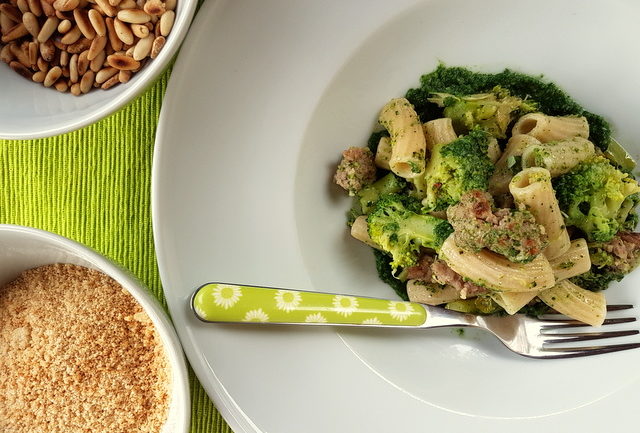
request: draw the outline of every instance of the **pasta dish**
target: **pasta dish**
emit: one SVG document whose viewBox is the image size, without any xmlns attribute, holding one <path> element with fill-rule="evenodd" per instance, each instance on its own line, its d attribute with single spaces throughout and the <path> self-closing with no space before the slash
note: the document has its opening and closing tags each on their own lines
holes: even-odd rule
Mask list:
<svg viewBox="0 0 640 433">
<path fill-rule="evenodd" d="M 393 287 L 401 298 L 473 314 L 543 314 L 551 309 L 593 326 L 601 325 L 606 315 L 606 301 L 602 290 L 631 272 L 640 260 L 640 233 L 634 233 L 638 219 L 635 208 L 640 199 L 640 187 L 631 173 L 636 163 L 611 135 L 610 125 L 600 116 L 586 110 L 556 85 L 543 79 L 507 70 L 494 74 L 479 73 L 463 68 L 442 66 L 421 77 L 420 87 L 408 91 L 405 97 L 391 99 L 380 110 L 378 119 L 381 129 L 372 134 L 367 147 L 351 147 L 344 151 L 333 180 L 355 199 L 347 217 L 352 236 L 373 248 L 379 277 Z"/>
</svg>

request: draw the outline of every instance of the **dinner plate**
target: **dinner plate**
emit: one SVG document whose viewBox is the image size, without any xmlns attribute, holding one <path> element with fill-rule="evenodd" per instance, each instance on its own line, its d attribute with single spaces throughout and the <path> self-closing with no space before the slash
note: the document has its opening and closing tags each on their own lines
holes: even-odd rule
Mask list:
<svg viewBox="0 0 640 433">
<path fill-rule="evenodd" d="M 190 362 L 210 396 L 235 432 L 372 432 L 476 429 L 495 432 L 584 431 L 627 431 L 635 425 L 636 407 L 640 401 L 640 350 L 587 358 L 539 361 L 513 355 L 484 333 L 467 331 L 462 336 L 450 329 L 424 331 L 204 324 L 194 318 L 187 302 L 196 287 L 210 280 L 394 298 L 392 290 L 377 279 L 370 249 L 349 238 L 344 221 L 350 201 L 330 180 L 343 148 L 364 145 L 383 103 L 417 85 L 420 74 L 433 70 L 439 61 L 494 72 L 506 67 L 533 74 L 544 73 L 589 109 L 610 118 L 617 137 L 636 154 L 640 148 L 637 133 L 639 59 L 635 54 L 640 38 L 640 4 L 633 1 L 612 1 L 407 0 L 385 1 L 219 0 L 206 2 L 199 14 L 174 69 L 158 126 L 152 190 L 154 232 L 161 276 L 170 311 Z M 608 301 L 640 304 L 639 272 L 607 290 Z"/>
</svg>

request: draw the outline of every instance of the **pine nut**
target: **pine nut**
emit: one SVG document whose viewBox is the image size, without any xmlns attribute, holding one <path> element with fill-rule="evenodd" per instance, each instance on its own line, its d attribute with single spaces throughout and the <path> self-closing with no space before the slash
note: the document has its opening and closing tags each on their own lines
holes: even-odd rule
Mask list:
<svg viewBox="0 0 640 433">
<path fill-rule="evenodd" d="M 39 0 L 28 0 L 29 9 L 32 13 L 38 17 L 42 16 L 43 15 L 43 11 Z"/>
<path fill-rule="evenodd" d="M 72 24 L 70 20 L 65 19 L 60 22 L 57 28 L 58 32 L 62 34 L 65 34 L 71 30 L 72 26 Z"/>
<path fill-rule="evenodd" d="M 104 90 L 106 90 L 114 86 L 115 85 L 120 83 L 119 78 L 118 80 L 118 75 L 114 75 L 102 84 L 101 88 Z"/>
<path fill-rule="evenodd" d="M 101 52 L 105 48 L 107 40 L 106 36 L 99 36 L 94 39 L 93 40 L 89 49 L 88 58 L 91 62 L 91 60 L 95 59 L 99 52 Z"/>
<path fill-rule="evenodd" d="M 68 46 L 66 50 L 70 53 L 72 54 L 79 53 L 90 48 L 92 41 L 86 38 L 82 38 L 76 42 L 75 43 Z"/>
<path fill-rule="evenodd" d="M 177 1 L 175 0 L 166 0 L 165 2 L 165 6 L 166 10 L 175 10 Z"/>
<path fill-rule="evenodd" d="M 5 45 L 0 51 L 0 60 L 8 64 L 9 63 L 14 59 L 14 57 L 10 49 L 10 45 Z"/>
<path fill-rule="evenodd" d="M 100 70 L 96 73 L 95 80 L 97 83 L 101 84 L 108 80 L 110 78 L 119 73 L 119 70 L 115 68 L 111 67 L 107 67 Z"/>
<path fill-rule="evenodd" d="M 135 36 L 141 39 L 146 37 L 150 34 L 149 29 L 146 25 L 142 24 L 131 24 L 131 29 L 134 35 Z"/>
<path fill-rule="evenodd" d="M 155 38 L 152 47 L 151 53 L 150 55 L 151 59 L 155 59 L 158 55 L 164 46 L 166 41 L 165 37 L 161 36 Z"/>
<path fill-rule="evenodd" d="M 21 15 L 19 9 L 7 3 L 2 3 L 4 4 L 0 4 L 0 12 L 10 19 L 15 23 L 19 23 L 22 22 Z"/>
<path fill-rule="evenodd" d="M 40 0 L 41 7 L 45 16 L 50 17 L 51 17 L 55 16 L 55 12 L 56 12 L 52 5 L 46 0 Z"/>
<path fill-rule="evenodd" d="M 29 34 L 29 33 L 24 24 L 21 22 L 10 29 L 7 33 L 3 35 L 0 39 L 3 43 L 7 43 L 13 41 Z"/>
<path fill-rule="evenodd" d="M 118 75 L 118 78 L 121 83 L 125 83 L 129 81 L 132 75 L 132 73 L 131 71 L 121 70 Z"/>
<path fill-rule="evenodd" d="M 109 4 L 114 7 L 117 7 L 121 2 L 121 0 L 109 0 Z"/>
<path fill-rule="evenodd" d="M 136 9 L 139 7 L 138 6 L 134 0 L 122 0 L 119 5 L 119 9 L 121 10 L 128 9 Z"/>
<path fill-rule="evenodd" d="M 125 52 L 125 55 L 129 57 L 133 57 L 133 53 L 135 49 L 135 44 L 134 46 L 130 46 Z"/>
<path fill-rule="evenodd" d="M 74 26 L 73 29 L 66 33 L 60 40 L 63 44 L 72 44 L 78 41 L 82 35 L 82 31 L 81 33 L 79 26 Z"/>
<path fill-rule="evenodd" d="M 39 83 L 43 83 L 45 79 L 47 73 L 44 71 L 37 71 L 39 72 L 35 72 L 32 76 L 32 80 L 35 82 Z"/>
<path fill-rule="evenodd" d="M 106 58 L 106 54 L 105 50 L 101 50 L 95 58 L 91 60 L 89 68 L 95 72 L 98 72 L 103 66 L 105 62 Z"/>
<path fill-rule="evenodd" d="M 56 48 L 51 40 L 47 40 L 46 42 L 42 43 L 39 44 L 40 54 L 44 61 L 48 62 L 52 61 L 55 55 Z"/>
<path fill-rule="evenodd" d="M 28 52 L 29 62 L 30 66 L 34 66 L 37 65 L 38 53 L 39 52 L 38 45 L 36 42 L 30 42 L 28 46 Z"/>
<path fill-rule="evenodd" d="M 38 41 L 41 43 L 48 41 L 55 31 L 60 20 L 56 17 L 48 17 L 41 29 L 37 37 Z"/>
<path fill-rule="evenodd" d="M 58 80 L 54 85 L 55 89 L 58 91 L 63 93 L 67 91 L 69 87 L 66 81 L 64 80 Z"/>
<path fill-rule="evenodd" d="M 49 67 L 48 63 L 41 57 L 40 56 L 37 60 L 37 68 L 41 71 L 47 71 Z"/>
<path fill-rule="evenodd" d="M 150 54 L 154 40 L 154 36 L 147 36 L 147 37 L 138 41 L 134 48 L 133 55 L 134 60 L 141 60 L 145 58 Z"/>
<path fill-rule="evenodd" d="M 120 70 L 132 70 L 136 69 L 140 66 L 140 62 L 135 60 L 131 57 L 124 55 L 113 54 L 107 57 L 107 61 L 110 66 Z"/>
<path fill-rule="evenodd" d="M 80 89 L 83 94 L 85 94 L 90 90 L 93 85 L 95 76 L 94 72 L 90 70 L 88 70 L 82 77 L 80 83 Z"/>
<path fill-rule="evenodd" d="M 116 16 L 117 12 L 116 8 L 112 7 L 107 0 L 96 0 L 96 3 L 104 13 L 110 17 L 112 17 Z"/>
<path fill-rule="evenodd" d="M 45 79 L 43 83 L 45 87 L 50 87 L 59 79 L 62 74 L 62 69 L 58 66 L 54 66 L 56 67 L 51 68 L 46 75 Z"/>
<path fill-rule="evenodd" d="M 160 21 L 160 31 L 161 35 L 165 37 L 169 34 L 172 29 L 174 23 L 175 17 L 175 11 L 167 11 L 161 16 Z"/>
<path fill-rule="evenodd" d="M 110 45 L 115 51 L 119 51 L 122 46 L 122 42 L 119 38 L 115 29 L 113 17 L 106 17 L 105 22 L 110 43 Z"/>
<path fill-rule="evenodd" d="M 148 0 L 144 5 L 143 9 L 146 13 L 150 15 L 154 15 L 158 16 L 163 14 L 165 11 L 165 4 L 164 4 L 159 0 Z"/>
<path fill-rule="evenodd" d="M 26 67 L 31 67 L 28 51 L 28 46 L 19 46 L 16 44 L 10 44 L 10 50 L 16 60 Z"/>
<path fill-rule="evenodd" d="M 37 18 L 34 13 L 29 12 L 25 12 L 22 17 L 22 21 L 25 27 L 30 34 L 36 39 L 40 31 L 40 26 Z"/>
<path fill-rule="evenodd" d="M 3 13 L 0 12 L 0 31 L 3 35 L 4 34 L 9 31 L 9 29 L 13 27 L 16 23 L 13 21 L 7 16 Z"/>
<path fill-rule="evenodd" d="M 79 6 L 79 0 L 56 0 L 53 2 L 53 6 L 57 11 L 66 12 L 71 11 L 75 9 Z"/>
<path fill-rule="evenodd" d="M 118 19 L 123 22 L 134 24 L 142 24 L 148 22 L 151 18 L 147 13 L 142 10 L 138 9 L 128 9 L 124 10 L 120 10 L 117 15 Z"/>
<path fill-rule="evenodd" d="M 17 0 L 16 4 L 21 13 L 23 14 L 30 11 L 29 8 L 28 4 L 26 0 Z"/>
<path fill-rule="evenodd" d="M 101 14 L 97 10 L 91 9 L 88 13 L 88 17 L 95 31 L 98 36 L 106 36 L 106 27 L 104 19 Z"/>
<path fill-rule="evenodd" d="M 60 66 L 64 67 L 68 66 L 69 60 L 69 53 L 66 51 L 61 51 L 60 54 L 59 62 Z"/>
<path fill-rule="evenodd" d="M 80 87 L 80 83 L 74 83 L 70 88 L 70 92 L 75 96 L 79 96 L 81 93 Z"/>
<path fill-rule="evenodd" d="M 86 12 L 80 9 L 75 9 L 73 13 L 75 21 L 77 25 L 80 29 L 85 38 L 92 39 L 94 38 L 96 34 L 94 29 L 90 21 Z"/>
<path fill-rule="evenodd" d="M 72 83 L 76 83 L 77 82 L 79 77 L 78 72 L 78 59 L 79 55 L 77 54 L 73 54 L 70 59 L 69 64 L 69 68 L 70 74 L 69 78 Z"/>
<path fill-rule="evenodd" d="M 15 61 L 11 61 L 9 65 L 11 68 L 13 70 L 25 78 L 30 79 L 32 79 L 32 75 L 33 75 L 26 67 L 19 62 Z"/>
<path fill-rule="evenodd" d="M 114 23 L 115 30 L 118 37 L 124 44 L 129 44 L 129 45 L 133 44 L 134 39 L 133 34 L 129 26 L 116 17 Z"/>
</svg>

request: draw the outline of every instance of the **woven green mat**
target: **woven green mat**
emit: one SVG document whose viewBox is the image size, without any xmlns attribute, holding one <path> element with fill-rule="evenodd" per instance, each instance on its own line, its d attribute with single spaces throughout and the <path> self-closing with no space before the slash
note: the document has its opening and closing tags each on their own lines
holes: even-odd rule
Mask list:
<svg viewBox="0 0 640 433">
<path fill-rule="evenodd" d="M 166 308 L 166 303 L 161 286 L 153 243 L 150 201 L 151 170 L 155 131 L 170 70 L 153 87 L 123 110 L 102 121 L 76 132 L 46 139 L 19 141 L 0 140 L 0 223 L 17 224 L 47 230 L 78 241 L 93 248 L 130 270 L 145 283 Z M 192 396 L 192 433 L 230 433 L 231 431 L 213 405 L 192 372 L 189 373 Z"/>
</svg>

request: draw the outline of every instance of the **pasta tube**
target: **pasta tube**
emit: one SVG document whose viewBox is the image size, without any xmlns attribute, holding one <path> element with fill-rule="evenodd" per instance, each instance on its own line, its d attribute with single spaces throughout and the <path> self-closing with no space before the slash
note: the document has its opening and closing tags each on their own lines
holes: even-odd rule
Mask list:
<svg viewBox="0 0 640 433">
<path fill-rule="evenodd" d="M 540 141 L 533 137 L 528 135 L 521 134 L 510 137 L 503 153 L 495 164 L 495 170 L 489 181 L 489 190 L 492 195 L 504 194 L 509 192 L 509 183 L 513 176 L 513 168 L 516 164 L 516 158 L 521 156 L 525 149 L 529 146 L 540 144 Z"/>
<path fill-rule="evenodd" d="M 549 288 L 556 284 L 552 269 L 548 261 L 543 255 L 539 255 L 531 262 L 524 264 L 512 262 L 502 256 L 485 249 L 477 253 L 466 251 L 458 247 L 455 242 L 453 233 L 442 245 L 439 255 L 455 272 L 477 284 L 498 292 L 529 292 Z"/>
<path fill-rule="evenodd" d="M 385 127 L 390 134 L 391 154 L 389 161 L 389 168 L 398 176 L 409 179 L 419 176 L 424 172 L 426 163 L 425 159 L 426 145 L 425 138 L 421 123 L 411 103 L 406 98 L 396 98 L 387 103 L 380 112 L 379 123 Z"/>
<path fill-rule="evenodd" d="M 389 137 L 383 135 L 379 141 L 375 157 L 375 163 L 377 167 L 387 170 L 390 170 L 389 162 L 390 162 L 392 152 L 391 147 L 391 142 Z"/>
<path fill-rule="evenodd" d="M 552 288 L 541 292 L 537 295 L 544 303 L 560 313 L 577 320 L 588 324 L 592 326 L 601 326 L 605 319 L 606 315 L 606 300 L 604 295 L 599 292 L 594 292 L 583 289 L 567 280 L 563 280 Z"/>
<path fill-rule="evenodd" d="M 460 299 L 459 291 L 451 286 L 441 286 L 437 284 L 432 284 L 419 280 L 407 280 L 407 293 L 410 301 L 416 302 L 429 305 L 438 305 Z"/>
<path fill-rule="evenodd" d="M 562 140 L 576 137 L 589 138 L 589 125 L 586 117 L 566 116 L 562 117 L 550 116 L 540 113 L 531 113 L 523 116 L 517 121 L 512 130 L 512 135 L 521 134 L 527 134 L 532 136 L 544 143 L 546 142 Z"/>
<path fill-rule="evenodd" d="M 570 248 L 570 239 L 551 184 L 551 176 L 548 170 L 541 168 L 528 168 L 515 175 L 509 185 L 509 189 L 515 201 L 519 206 L 524 207 L 532 213 L 538 223 L 544 226 L 549 242 L 543 253 L 549 261 L 565 253 Z"/>
<path fill-rule="evenodd" d="M 374 248 L 379 249 L 381 248 L 370 238 L 368 231 L 367 216 L 365 215 L 361 215 L 355 219 L 351 227 L 351 236 L 360 241 Z"/>
<path fill-rule="evenodd" d="M 457 139 L 457 136 L 453 128 L 451 119 L 446 117 L 444 118 L 435 119 L 427 122 L 422 125 L 426 143 L 426 149 L 431 150 L 436 144 L 446 144 Z"/>
<path fill-rule="evenodd" d="M 529 146 L 522 153 L 522 168 L 537 167 L 542 167 L 550 171 L 552 177 L 557 177 L 570 171 L 581 162 L 589 158 L 595 154 L 595 149 L 593 143 L 581 137 L 574 137 L 574 138 L 561 141 Z"/>
<path fill-rule="evenodd" d="M 526 305 L 538 295 L 539 291 L 533 291 L 529 292 L 494 292 L 489 296 L 510 315 L 517 313 L 520 309 Z"/>
<path fill-rule="evenodd" d="M 557 282 L 566 279 L 585 273 L 591 268 L 591 263 L 587 243 L 585 239 L 576 239 L 571 242 L 570 247 L 566 252 L 550 261 L 551 266 Z"/>
</svg>

